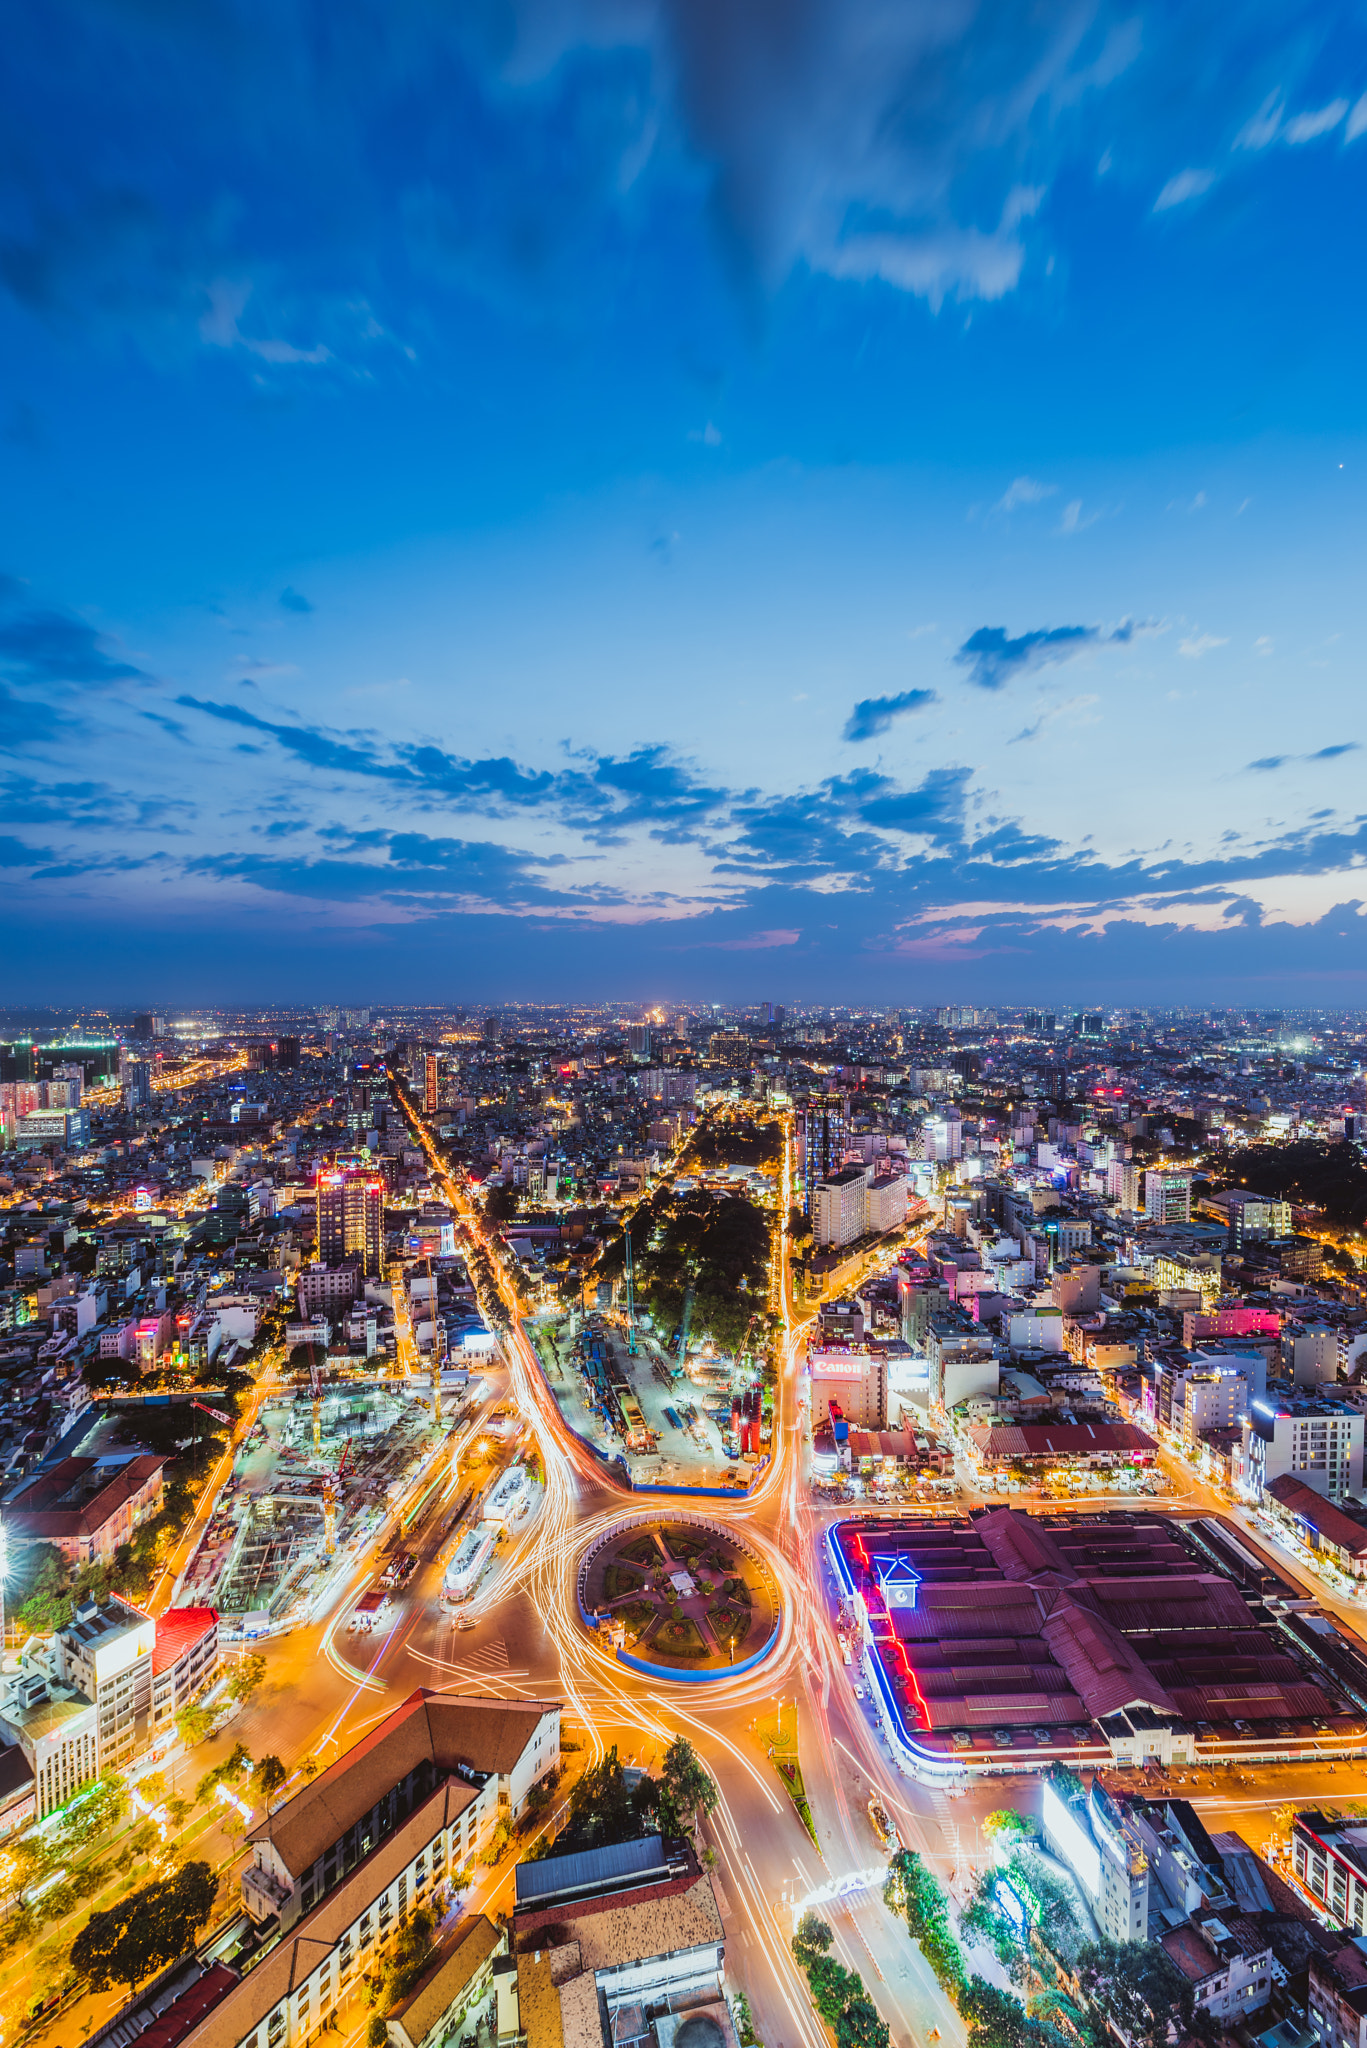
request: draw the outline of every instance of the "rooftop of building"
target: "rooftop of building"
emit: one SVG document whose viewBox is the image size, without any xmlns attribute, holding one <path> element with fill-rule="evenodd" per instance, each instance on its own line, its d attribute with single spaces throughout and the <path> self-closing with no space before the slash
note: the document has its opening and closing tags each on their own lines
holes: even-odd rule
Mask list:
<svg viewBox="0 0 1367 2048">
<path fill-rule="evenodd" d="M 391 2009 L 387 2017 L 414 2045 L 422 2042 L 494 1955 L 506 1948 L 506 1934 L 481 1913 L 463 1918 L 441 1942 L 430 1965 L 406 1997 Z"/>
<path fill-rule="evenodd" d="M 1071 1423 L 1026 1423 L 1004 1422 L 975 1426 L 970 1433 L 990 1457 L 1054 1457 L 1089 1456 L 1098 1453 L 1156 1453 L 1158 1447 L 1153 1438 L 1134 1424 L 1079 1421 Z"/>
<path fill-rule="evenodd" d="M 153 1661 L 154 1677 L 174 1666 L 184 1654 L 217 1627 L 219 1617 L 215 1608 L 204 1606 L 170 1609 L 157 1619 Z"/>
<path fill-rule="evenodd" d="M 6 1527 L 10 1535 L 32 1540 L 94 1536 L 126 1502 L 160 1474 L 168 1459 L 145 1453 L 107 1469 L 91 1458 L 66 1458 L 24 1483 L 5 1506 Z"/>
<path fill-rule="evenodd" d="M 885 1674 L 909 1732 L 1036 1730 L 1084 1739 L 1090 1726 L 1123 1714 L 1146 1725 L 1205 1729 L 1272 1721 L 1309 1725 L 1345 1712 L 1319 1681 L 1308 1677 L 1281 1637 L 1263 1629 L 1236 1587 L 1184 1541 L 1180 1523 L 1143 1511 L 1045 1517 L 999 1507 L 966 1518 L 838 1524 L 834 1535 L 853 1578 L 864 1594 Z"/>
<path fill-rule="evenodd" d="M 147 1622 L 148 1616 L 117 1596 L 111 1595 L 103 1602 L 88 1601 L 75 1609 L 70 1620 L 60 1631 L 62 1638 L 79 1651 L 98 1650 Z"/>
<path fill-rule="evenodd" d="M 506 1775 L 516 1766 L 542 1717 L 559 1709 L 559 1702 L 442 1695 L 420 1688 L 340 1759 L 303 1788 L 248 1838 L 254 1843 L 269 1839 L 280 1862 L 294 1875 L 302 1874 L 398 1783 L 425 1762 L 448 1774 L 465 1768 L 477 1774 Z M 479 1785 L 456 1780 L 461 1810 L 477 1796 Z"/>
<path fill-rule="evenodd" d="M 463 1804 L 455 1795 L 466 1789 L 447 1781 L 385 1837 L 214 2006 L 196 2035 L 196 2048 L 236 2048 L 288 1994 L 298 1989 L 356 1920 L 361 1911 L 383 1892 L 433 1837 L 457 1818 Z"/>
</svg>

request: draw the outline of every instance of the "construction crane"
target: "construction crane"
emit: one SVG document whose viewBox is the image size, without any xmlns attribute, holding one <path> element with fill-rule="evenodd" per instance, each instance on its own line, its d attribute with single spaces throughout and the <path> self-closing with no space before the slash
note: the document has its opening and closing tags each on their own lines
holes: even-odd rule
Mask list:
<svg viewBox="0 0 1367 2048">
<path fill-rule="evenodd" d="M 637 1354 L 637 1342 L 634 1303 L 634 1273 L 630 1225 L 624 1227 L 625 1251 L 625 1276 L 628 1355 L 634 1358 Z"/>
<path fill-rule="evenodd" d="M 687 1278 L 684 1296 L 679 1349 L 679 1366 L 686 1371 L 687 1349 L 691 1317 L 695 1293 L 695 1273 L 691 1264 L 687 1269 Z"/>
<path fill-rule="evenodd" d="M 323 1492 L 326 1554 L 333 1555 L 335 1550 L 335 1525 L 338 1490 L 347 1465 L 352 1443 L 349 1438 L 344 1441 L 335 1476 L 329 1475 L 325 1479 Z"/>
<path fill-rule="evenodd" d="M 440 1432 L 442 1424 L 441 1391 L 442 1371 L 445 1357 L 446 1335 L 445 1327 L 437 1313 L 436 1292 L 433 1281 L 431 1256 L 429 1251 L 426 1259 L 429 1305 L 433 1323 L 433 1347 L 432 1360 L 433 1382 L 433 1419 L 435 1428 Z"/>
<path fill-rule="evenodd" d="M 315 1457 L 321 1454 L 321 1427 L 322 1385 L 321 1374 L 311 1351 L 309 1365 L 312 1401 L 313 1448 Z"/>
</svg>

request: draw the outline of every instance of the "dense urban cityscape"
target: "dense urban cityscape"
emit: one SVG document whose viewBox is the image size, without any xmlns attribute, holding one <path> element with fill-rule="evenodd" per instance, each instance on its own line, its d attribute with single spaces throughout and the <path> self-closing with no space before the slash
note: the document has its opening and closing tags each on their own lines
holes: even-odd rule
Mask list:
<svg viewBox="0 0 1367 2048">
<path fill-rule="evenodd" d="M 1367 1814 L 1352 1796 L 1367 1757 L 1367 1162 L 1367 1023 L 1340 1012 L 816 1008 L 739 1005 L 11 1013 L 1 1051 L 5 1597 L 0 1814 L 8 1901 L 0 1958 L 5 2037 L 286 2048 L 329 2024 L 381 2044 L 748 2043 L 893 2040 L 1334 2042 L 1367 1997 Z"/>
<path fill-rule="evenodd" d="M 1362 668 L 1367 642 L 1367 14 L 1326 0 L 189 0 L 50 0 L 6 10 L 0 138 L 0 2048 L 1367 2048 L 1367 820 Z"/>
</svg>

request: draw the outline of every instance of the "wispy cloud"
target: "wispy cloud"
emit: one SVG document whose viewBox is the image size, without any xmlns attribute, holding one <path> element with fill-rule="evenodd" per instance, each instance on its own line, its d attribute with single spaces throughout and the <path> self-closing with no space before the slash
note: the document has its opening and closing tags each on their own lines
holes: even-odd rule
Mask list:
<svg viewBox="0 0 1367 2048">
<path fill-rule="evenodd" d="M 1162 188 L 1154 202 L 1153 210 L 1156 214 L 1177 207 L 1205 194 L 1215 182 L 1215 171 L 1203 168 L 1187 168 L 1171 177 Z"/>
<path fill-rule="evenodd" d="M 1339 98 L 1320 109 L 1303 113 L 1287 121 L 1282 131 L 1283 140 L 1293 146 L 1303 145 L 1329 133 L 1340 124 L 1350 109 L 1347 99 Z"/>
<path fill-rule="evenodd" d="M 841 735 L 846 742 L 856 743 L 866 741 L 884 732 L 900 717 L 929 707 L 940 701 L 935 689 L 912 689 L 895 696 L 861 700 L 855 705 Z"/>
<path fill-rule="evenodd" d="M 1333 761 L 1361 750 L 1361 742 L 1346 742 L 1327 746 L 1313 752 L 1301 754 L 1282 754 L 1262 757 L 1247 764 L 1246 773 L 1269 773 L 1290 765 Z"/>
<path fill-rule="evenodd" d="M 1041 482 L 1027 475 L 1015 477 L 993 509 L 1002 513 L 1010 513 L 1024 506 L 1034 505 L 1054 494 L 1057 489 L 1057 485 Z"/>
<path fill-rule="evenodd" d="M 1228 636 L 1218 636 L 1207 633 L 1185 637 L 1179 642 L 1178 653 L 1189 659 L 1199 659 L 1209 652 L 1228 644 Z"/>
<path fill-rule="evenodd" d="M 996 691 L 1018 677 L 1052 665 L 1062 664 L 1099 647 L 1127 645 L 1140 633 L 1150 629 L 1127 620 L 1109 631 L 1100 627 L 1075 625 L 1036 630 L 1012 638 L 1004 627 L 982 627 L 969 636 L 952 659 L 967 671 L 970 680 L 980 688 Z"/>
<path fill-rule="evenodd" d="M 31 610 L 0 620 L 0 669 L 13 681 L 22 685 L 105 685 L 127 680 L 147 680 L 145 672 L 112 652 L 105 636 L 76 616 L 53 610 Z"/>
</svg>

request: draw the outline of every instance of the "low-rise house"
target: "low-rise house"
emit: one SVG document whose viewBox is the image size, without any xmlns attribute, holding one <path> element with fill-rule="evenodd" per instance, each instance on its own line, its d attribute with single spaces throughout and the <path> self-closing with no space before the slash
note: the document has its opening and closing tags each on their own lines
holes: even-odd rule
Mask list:
<svg viewBox="0 0 1367 2048">
<path fill-rule="evenodd" d="M 131 1538 L 138 1525 L 160 1509 L 165 1458 L 144 1454 L 122 1459 L 67 1458 L 38 1473 L 13 1495 L 5 1510 L 6 1535 L 11 1544 L 51 1543 L 71 1567 L 111 1561 L 117 1549 Z"/>
</svg>

